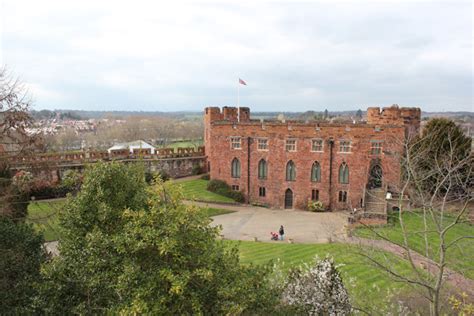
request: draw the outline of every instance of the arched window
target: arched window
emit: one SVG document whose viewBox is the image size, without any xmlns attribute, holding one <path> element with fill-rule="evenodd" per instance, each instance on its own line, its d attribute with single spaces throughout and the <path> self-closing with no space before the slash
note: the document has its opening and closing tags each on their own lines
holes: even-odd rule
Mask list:
<svg viewBox="0 0 474 316">
<path fill-rule="evenodd" d="M 263 159 L 261 159 L 258 164 L 258 178 L 261 179 L 266 179 L 267 177 L 267 162 Z"/>
<path fill-rule="evenodd" d="M 240 178 L 241 173 L 241 169 L 240 162 L 237 158 L 235 158 L 232 160 L 231 169 L 231 176 L 234 178 Z"/>
<path fill-rule="evenodd" d="M 286 167 L 286 181 L 295 181 L 296 179 L 296 168 L 294 162 L 290 160 L 287 164 Z"/>
<path fill-rule="evenodd" d="M 314 162 L 312 166 L 311 173 L 311 181 L 314 182 L 320 182 L 321 180 L 321 168 L 319 163 L 318 162 Z"/>
<path fill-rule="evenodd" d="M 349 169 L 346 163 L 342 163 L 339 169 L 339 183 L 344 184 L 348 184 L 349 182 Z"/>
</svg>

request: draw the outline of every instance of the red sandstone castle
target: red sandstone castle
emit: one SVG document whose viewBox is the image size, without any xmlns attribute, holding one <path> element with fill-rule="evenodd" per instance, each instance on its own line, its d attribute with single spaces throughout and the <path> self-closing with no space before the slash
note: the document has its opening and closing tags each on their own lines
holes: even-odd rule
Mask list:
<svg viewBox="0 0 474 316">
<path fill-rule="evenodd" d="M 368 204 L 378 204 L 368 196 L 369 191 L 383 199 L 388 188 L 396 188 L 400 181 L 400 156 L 402 152 L 402 145 L 407 133 L 418 132 L 421 112 L 419 108 L 400 108 L 395 105 L 381 110 L 377 107 L 367 109 L 367 123 L 331 123 L 327 122 L 278 120 L 264 121 L 251 119 L 249 108 L 224 107 L 222 111 L 217 107 L 207 107 L 204 114 L 205 132 L 205 150 L 211 179 L 225 180 L 233 189 L 243 192 L 248 202 L 271 206 L 277 208 L 306 208 L 309 200 L 320 200 L 328 210 L 361 208 L 367 210 Z"/>
</svg>

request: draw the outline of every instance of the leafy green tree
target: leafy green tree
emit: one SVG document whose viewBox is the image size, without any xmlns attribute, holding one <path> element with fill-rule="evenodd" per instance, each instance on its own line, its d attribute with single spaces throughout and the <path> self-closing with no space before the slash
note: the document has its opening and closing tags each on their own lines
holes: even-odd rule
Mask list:
<svg viewBox="0 0 474 316">
<path fill-rule="evenodd" d="M 471 138 L 464 134 L 463 130 L 451 120 L 443 118 L 436 118 L 429 121 L 424 128 L 421 135 L 413 139 L 410 149 L 410 155 L 419 159 L 412 162 L 417 164 L 416 168 L 423 172 L 424 176 L 424 180 L 420 182 L 424 189 L 430 191 L 437 188 L 438 184 L 443 183 L 444 170 L 447 170 L 459 164 L 459 168 L 472 168 L 472 165 L 464 163 L 471 153 Z M 457 186 L 466 186 L 466 181 L 472 183 L 473 179 L 466 178 L 459 179 L 462 184 Z M 457 170 L 457 172 L 460 176 L 465 175 L 473 175 L 469 171 Z M 456 190 L 451 189 L 452 193 L 456 192 Z"/>
<path fill-rule="evenodd" d="M 36 293 L 35 286 L 40 280 L 40 266 L 47 256 L 42 248 L 43 238 L 41 234 L 36 233 L 31 225 L 16 222 L 10 218 L 5 216 L 0 216 L 0 305 L 0 314 L 29 314 L 33 312 L 32 307 Z"/>
<path fill-rule="evenodd" d="M 63 238 L 60 243 L 60 256 L 45 268 L 46 281 L 41 289 L 44 312 L 61 314 L 78 313 L 104 313 L 187 314 L 236 314 L 248 311 L 264 310 L 272 306 L 277 296 L 268 289 L 266 279 L 269 273 L 267 269 L 240 265 L 237 249 L 230 249 L 218 239 L 219 229 L 210 226 L 210 220 L 199 208 L 182 204 L 183 195 L 177 186 L 159 179 L 153 186 L 147 187 L 143 170 L 137 166 L 114 163 L 97 165 L 86 171 L 82 188 L 76 197 L 69 200 L 61 222 L 63 229 Z"/>
</svg>

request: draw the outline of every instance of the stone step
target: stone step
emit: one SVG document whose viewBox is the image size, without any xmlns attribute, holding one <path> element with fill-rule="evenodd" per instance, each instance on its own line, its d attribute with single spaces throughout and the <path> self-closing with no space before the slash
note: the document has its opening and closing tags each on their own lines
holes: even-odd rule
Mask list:
<svg viewBox="0 0 474 316">
<path fill-rule="evenodd" d="M 385 213 L 385 209 L 386 203 L 384 202 L 366 202 L 365 206 L 365 210 L 366 212 L 379 213 Z"/>
</svg>

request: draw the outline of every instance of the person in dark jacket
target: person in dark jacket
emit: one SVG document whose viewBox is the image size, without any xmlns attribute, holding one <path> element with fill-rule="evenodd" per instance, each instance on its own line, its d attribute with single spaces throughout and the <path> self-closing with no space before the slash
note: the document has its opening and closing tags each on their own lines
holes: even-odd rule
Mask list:
<svg viewBox="0 0 474 316">
<path fill-rule="evenodd" d="M 279 230 L 280 240 L 284 240 L 284 229 L 283 225 L 281 225 Z"/>
</svg>

